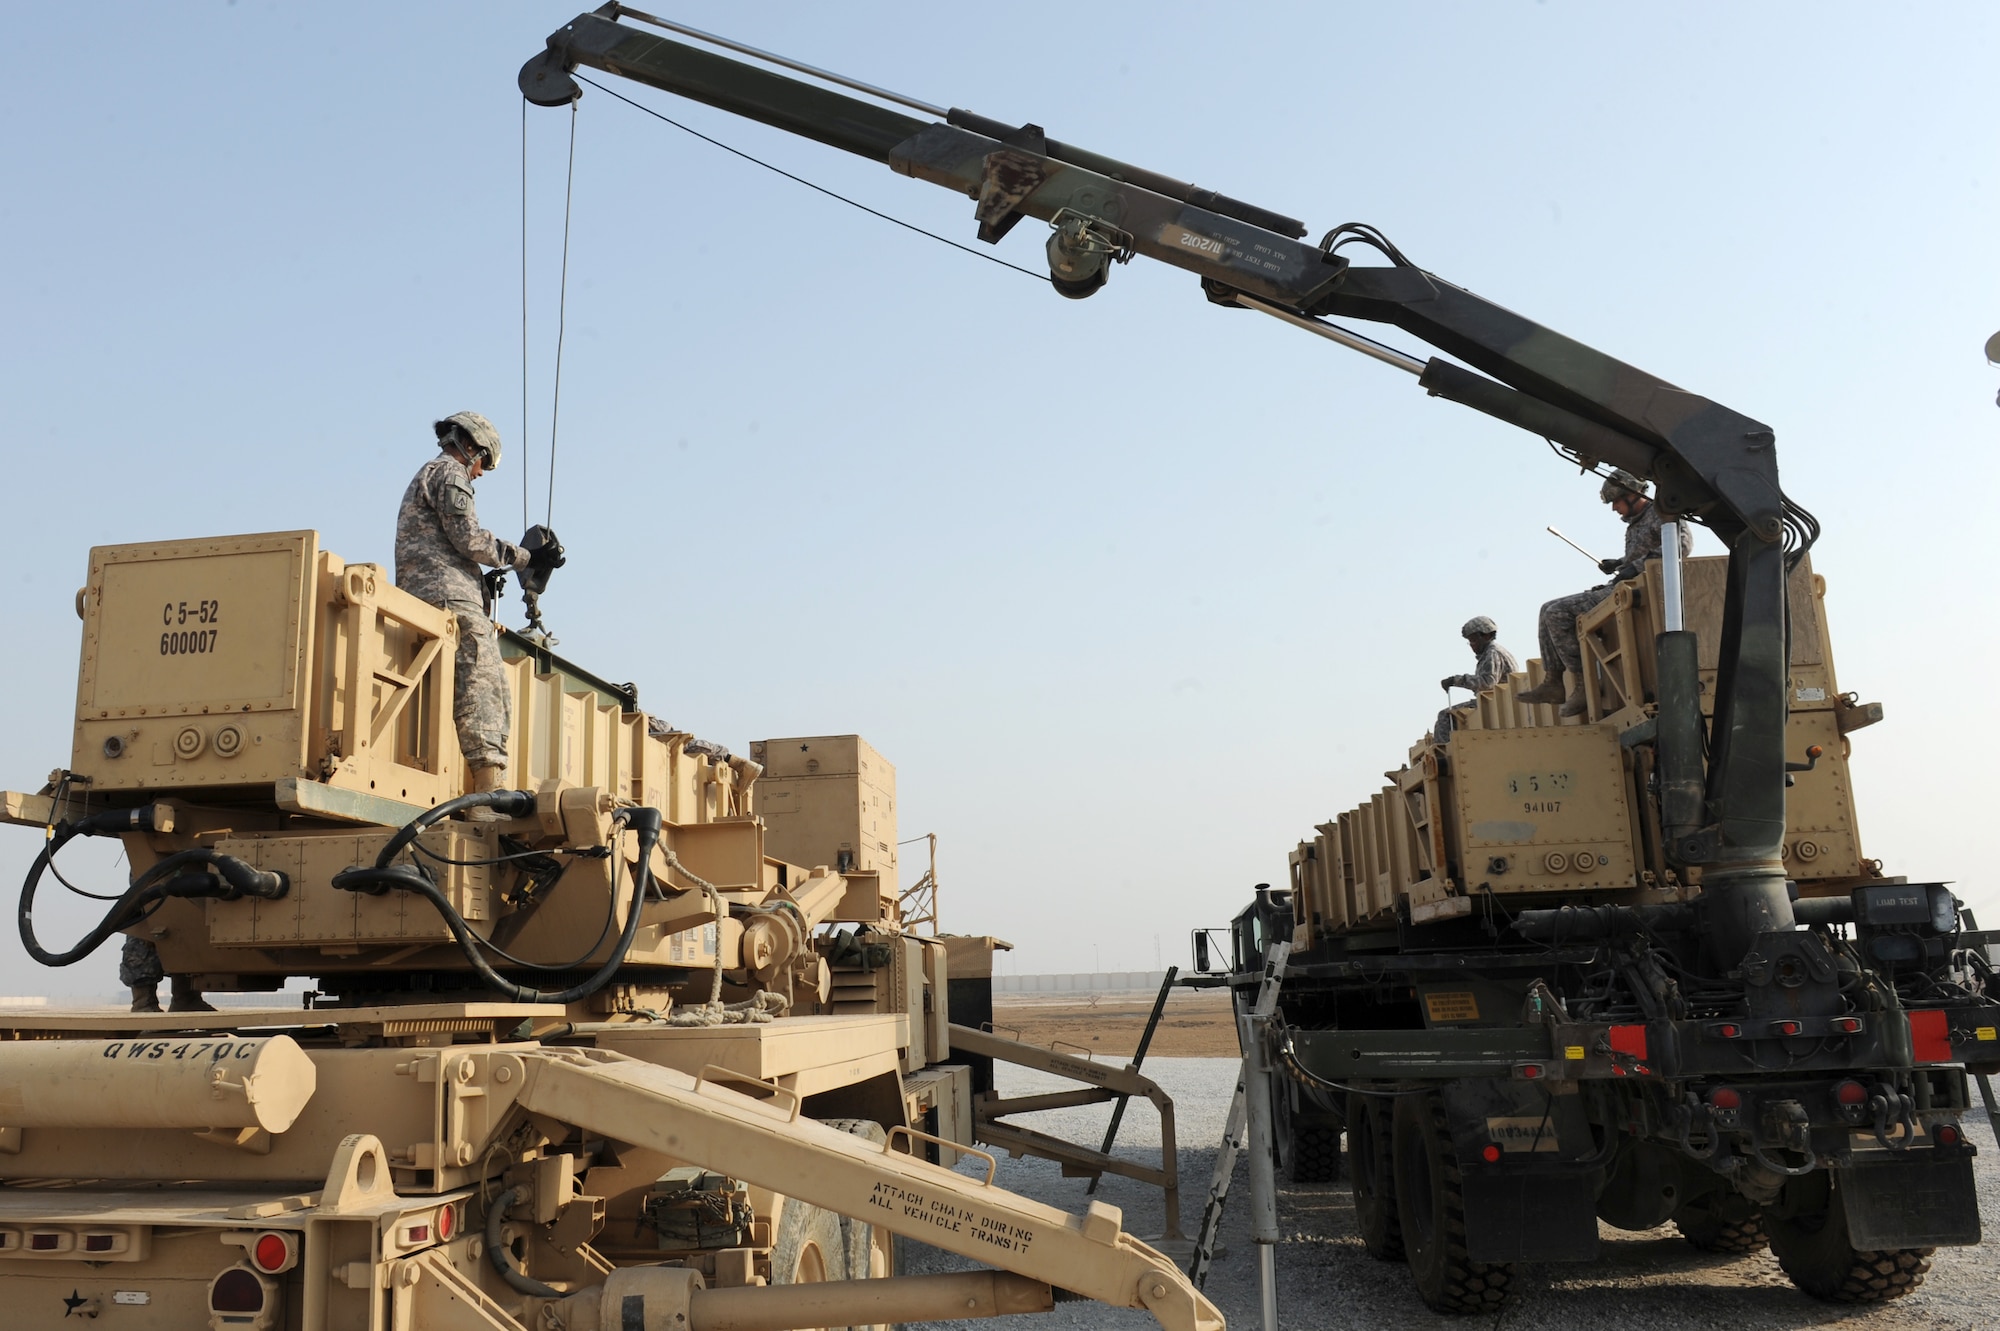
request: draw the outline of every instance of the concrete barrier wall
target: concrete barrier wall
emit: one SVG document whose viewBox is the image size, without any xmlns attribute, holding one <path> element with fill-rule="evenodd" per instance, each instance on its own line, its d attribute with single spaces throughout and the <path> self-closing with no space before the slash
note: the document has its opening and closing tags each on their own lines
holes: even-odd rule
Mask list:
<svg viewBox="0 0 2000 1331">
<path fill-rule="evenodd" d="M 1044 975 L 996 975 L 993 979 L 994 993 L 999 994 L 1060 994 L 1157 993 L 1164 980 L 1164 971 L 1142 971 L 1137 972 L 1083 973 Z"/>
</svg>

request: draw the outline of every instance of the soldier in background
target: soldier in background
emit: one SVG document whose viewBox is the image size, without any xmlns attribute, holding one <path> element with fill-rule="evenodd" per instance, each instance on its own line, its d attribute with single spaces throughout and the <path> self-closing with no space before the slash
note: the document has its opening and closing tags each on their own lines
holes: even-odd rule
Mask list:
<svg viewBox="0 0 2000 1331">
<path fill-rule="evenodd" d="M 1477 660 L 1473 673 L 1447 676 L 1440 681 L 1443 689 L 1464 688 L 1475 693 L 1495 687 L 1520 669 L 1517 659 L 1497 642 L 1497 625 L 1491 618 L 1483 615 L 1474 617 L 1463 625 L 1461 632 Z M 1457 713 L 1469 709 L 1470 703 L 1447 707 L 1439 712 L 1434 729 L 1434 741 L 1440 745 L 1447 743 L 1457 720 Z"/>
<path fill-rule="evenodd" d="M 123 944 L 118 971 L 119 982 L 131 989 L 132 999 L 131 1010 L 135 1013 L 156 1013 L 161 1011 L 157 986 L 166 976 L 156 946 L 145 938 L 128 935 Z M 174 1012 L 211 1012 L 215 1010 L 202 996 L 188 975 L 172 977 L 172 995 L 168 1010 Z"/>
<path fill-rule="evenodd" d="M 1606 599 L 1618 581 L 1639 576 L 1647 560 L 1660 557 L 1662 550 L 1662 516 L 1647 494 L 1647 482 L 1616 468 L 1600 487 L 1600 499 L 1611 506 L 1627 526 L 1623 556 L 1600 561 L 1600 571 L 1612 576 L 1610 582 L 1542 604 L 1538 625 L 1539 646 L 1546 675 L 1541 686 L 1518 695 L 1521 701 L 1532 703 L 1561 703 L 1560 715 L 1567 718 L 1586 711 L 1577 618 Z M 1679 527 L 1681 557 L 1686 558 L 1692 551 L 1692 534 L 1684 522 Z"/>
<path fill-rule="evenodd" d="M 563 562 L 560 546 L 552 542 L 533 551 L 501 540 L 478 524 L 472 483 L 499 466 L 502 448 L 499 432 L 483 415 L 464 411 L 433 424 L 441 454 L 423 465 L 405 491 L 398 514 L 395 547 L 395 583 L 430 604 L 454 613 L 458 626 L 453 717 L 472 792 L 499 790 L 506 770 L 511 703 L 481 565 L 523 573 L 531 568 L 556 568 Z M 467 815 L 475 821 L 499 817 L 482 808 Z"/>
</svg>

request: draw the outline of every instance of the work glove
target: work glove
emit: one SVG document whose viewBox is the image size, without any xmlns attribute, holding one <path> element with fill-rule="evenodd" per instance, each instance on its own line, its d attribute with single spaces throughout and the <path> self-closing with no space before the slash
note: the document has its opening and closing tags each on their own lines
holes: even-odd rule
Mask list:
<svg viewBox="0 0 2000 1331">
<path fill-rule="evenodd" d="M 543 529 L 547 534 L 545 542 L 530 547 L 528 569 L 537 571 L 558 569 L 566 565 L 566 556 L 563 548 L 551 530 Z"/>
<path fill-rule="evenodd" d="M 1440 680 L 1441 689 L 1448 691 L 1453 687 L 1453 681 L 1452 677 L 1446 677 Z"/>
<path fill-rule="evenodd" d="M 1599 561 L 1598 566 L 1601 572 L 1608 575 L 1617 573 L 1623 565 L 1623 560 L 1619 558 L 1607 558 Z"/>
</svg>

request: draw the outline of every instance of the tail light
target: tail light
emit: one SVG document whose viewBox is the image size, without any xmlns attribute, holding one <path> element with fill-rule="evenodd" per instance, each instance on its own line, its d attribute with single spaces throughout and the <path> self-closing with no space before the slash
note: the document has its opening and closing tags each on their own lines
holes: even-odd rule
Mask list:
<svg viewBox="0 0 2000 1331">
<path fill-rule="evenodd" d="M 281 1287 L 274 1279 L 248 1266 L 238 1265 L 224 1270 L 210 1284 L 207 1304 L 211 1313 L 210 1326 L 221 1331 L 271 1331 L 283 1322 Z"/>
<path fill-rule="evenodd" d="M 1835 1019 L 1832 1025 L 1836 1032 L 1847 1034 L 1855 1034 L 1860 1032 L 1864 1026 L 1861 1018 L 1849 1016 Z"/>
<path fill-rule="evenodd" d="M 1481 1157 L 1487 1163 L 1496 1163 L 1500 1160 L 1502 1152 L 1498 1145 L 1489 1143 L 1482 1148 Z"/>
<path fill-rule="evenodd" d="M 250 1257 L 252 1265 L 258 1270 L 266 1274 L 278 1274 L 291 1268 L 296 1262 L 295 1236 L 272 1231 L 259 1235 L 250 1246 Z"/>
<path fill-rule="evenodd" d="M 436 1216 L 435 1225 L 439 1242 L 449 1241 L 457 1231 L 457 1218 L 455 1206 L 448 1204 L 439 1210 Z"/>
<path fill-rule="evenodd" d="M 209 1303 L 211 1312 L 226 1313 L 256 1314 L 263 1312 L 267 1301 L 264 1285 L 253 1272 L 241 1267 L 232 1267 L 219 1275 L 211 1285 Z"/>
<path fill-rule="evenodd" d="M 1803 1025 L 1797 1020 L 1786 1019 L 1772 1022 L 1771 1028 L 1774 1034 L 1786 1037 L 1800 1035 Z"/>
<path fill-rule="evenodd" d="M 1832 1094 L 1841 1119 L 1851 1123 L 1860 1122 L 1864 1115 L 1869 1097 L 1869 1090 L 1859 1082 L 1850 1079 L 1838 1083 Z"/>
<path fill-rule="evenodd" d="M 1730 1087 L 1716 1087 L 1708 1095 L 1709 1103 L 1713 1109 L 1726 1112 L 1740 1111 L 1743 1103 L 1741 1093 Z"/>
<path fill-rule="evenodd" d="M 1962 1139 L 1960 1130 L 1957 1126 L 1950 1124 L 1939 1124 L 1933 1128 L 1933 1140 L 1938 1147 L 1949 1148 L 1959 1145 Z"/>
</svg>

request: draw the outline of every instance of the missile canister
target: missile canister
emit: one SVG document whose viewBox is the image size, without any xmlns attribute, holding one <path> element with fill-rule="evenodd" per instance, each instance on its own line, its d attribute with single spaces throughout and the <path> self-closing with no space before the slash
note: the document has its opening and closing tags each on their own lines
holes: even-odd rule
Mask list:
<svg viewBox="0 0 2000 1331">
<path fill-rule="evenodd" d="M 255 1129 L 279 1133 L 290 1127 L 316 1088 L 316 1066 L 291 1037 L 244 1038 L 175 1036 L 168 1038 L 32 1041 L 0 1044 L 0 1127 Z"/>
</svg>

